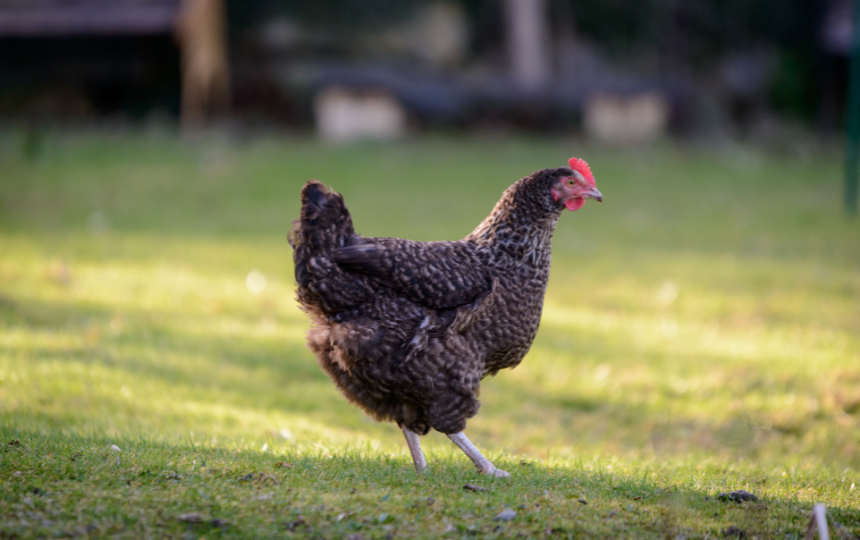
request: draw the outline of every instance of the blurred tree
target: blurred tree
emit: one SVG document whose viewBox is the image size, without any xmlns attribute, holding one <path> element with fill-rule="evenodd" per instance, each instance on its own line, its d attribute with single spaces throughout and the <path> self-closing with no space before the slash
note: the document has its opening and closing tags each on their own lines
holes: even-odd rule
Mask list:
<svg viewBox="0 0 860 540">
<path fill-rule="evenodd" d="M 797 0 L 790 2 L 781 0 L 607 0 L 592 2 L 578 0 L 555 0 L 556 7 L 564 3 L 564 10 L 556 8 L 555 12 L 572 11 L 578 34 L 594 42 L 607 54 L 615 59 L 633 67 L 649 57 L 659 58 L 662 68 L 669 71 L 688 71 L 696 75 L 713 68 L 721 59 L 738 52 L 770 45 L 777 53 L 775 76 L 770 82 L 771 104 L 779 110 L 790 111 L 809 117 L 816 111 L 818 88 L 817 41 L 820 23 L 820 3 L 813 0 Z"/>
</svg>

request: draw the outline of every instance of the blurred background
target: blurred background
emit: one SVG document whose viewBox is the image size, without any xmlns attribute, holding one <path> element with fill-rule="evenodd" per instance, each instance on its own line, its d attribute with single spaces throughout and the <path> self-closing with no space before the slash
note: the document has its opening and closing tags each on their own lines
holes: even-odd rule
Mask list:
<svg viewBox="0 0 860 540">
<path fill-rule="evenodd" d="M 240 130 L 269 129 L 312 130 L 325 139 L 395 138 L 426 129 L 487 130 L 513 129 L 560 133 L 583 133 L 599 141 L 634 142 L 666 136 L 773 137 L 790 130 L 809 129 L 832 135 L 839 129 L 844 115 L 851 27 L 851 0 L 609 0 L 598 2 L 563 0 L 0 0 L 0 120 L 28 125 L 97 123 L 180 124 L 188 131 L 216 122 Z"/>
</svg>

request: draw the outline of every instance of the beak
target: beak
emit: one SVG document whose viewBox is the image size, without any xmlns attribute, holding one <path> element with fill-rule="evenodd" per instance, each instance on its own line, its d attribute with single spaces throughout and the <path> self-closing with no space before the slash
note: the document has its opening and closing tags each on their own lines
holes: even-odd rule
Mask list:
<svg viewBox="0 0 860 540">
<path fill-rule="evenodd" d="M 595 188 L 597 187 L 591 187 L 588 191 L 584 192 L 582 196 L 584 198 L 588 198 L 593 199 L 601 203 L 603 202 L 603 197 L 600 191 Z"/>
</svg>

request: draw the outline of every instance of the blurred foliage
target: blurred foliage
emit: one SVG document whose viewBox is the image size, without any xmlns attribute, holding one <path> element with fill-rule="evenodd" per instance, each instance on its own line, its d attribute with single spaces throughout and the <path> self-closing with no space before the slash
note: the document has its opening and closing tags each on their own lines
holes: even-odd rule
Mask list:
<svg viewBox="0 0 860 540">
<path fill-rule="evenodd" d="M 608 0 L 601 2 L 585 2 L 578 0 L 554 0 L 554 8 L 561 13 L 573 12 L 578 33 L 594 41 L 606 53 L 629 64 L 646 55 L 659 56 L 663 68 L 669 70 L 688 70 L 694 73 L 710 70 L 721 58 L 736 52 L 765 47 L 776 51 L 776 64 L 769 91 L 773 106 L 782 111 L 791 111 L 809 118 L 815 111 L 818 86 L 817 39 L 820 29 L 822 3 L 809 0 L 786 2 L 779 0 L 698 0 L 690 2 L 681 0 Z"/>
<path fill-rule="evenodd" d="M 777 110 L 790 113 L 807 119 L 812 117 L 818 108 L 817 83 L 813 77 L 817 70 L 813 55 L 806 51 L 788 52 L 781 55 L 774 79 L 770 89 L 770 103 Z"/>
<path fill-rule="evenodd" d="M 679 55 L 692 66 L 730 51 L 763 43 L 772 43 L 785 50 L 808 50 L 814 47 L 820 18 L 818 4 L 812 0 L 785 2 L 778 0 L 699 0 L 692 2 L 677 0 L 607 0 L 600 2 L 587 2 L 580 0 L 549 0 L 553 22 L 558 26 L 567 27 L 571 21 L 561 19 L 573 18 L 578 33 L 593 40 L 608 52 L 621 57 L 635 56 L 644 51 L 653 51 L 670 55 Z M 432 0 L 296 0 L 289 2 L 262 0 L 243 2 L 233 0 L 228 3 L 232 25 L 240 30 L 270 17 L 280 15 L 317 28 L 356 31 L 374 30 L 404 21 L 414 13 L 417 7 L 427 4 Z M 501 41 L 502 4 L 485 0 L 460 0 L 476 31 L 490 34 Z M 683 41 L 683 49 L 675 49 L 675 40 Z"/>
<path fill-rule="evenodd" d="M 230 0 L 228 6 L 231 24 L 240 29 L 246 26 L 271 17 L 284 16 L 311 27 L 319 29 L 343 31 L 348 33 L 377 30 L 408 19 L 414 12 L 416 7 L 427 2 L 427 0 L 295 0 L 288 2 L 272 0 L 242 1 Z"/>
<path fill-rule="evenodd" d="M 769 91 L 772 103 L 778 110 L 794 112 L 809 118 L 815 112 L 818 88 L 817 41 L 821 18 L 822 4 L 813 0 L 784 1 L 776 0 L 609 0 L 598 2 L 575 0 L 549 0 L 555 35 L 563 35 L 574 28 L 577 35 L 595 43 L 602 52 L 629 67 L 659 59 L 658 68 L 664 72 L 706 72 L 727 55 L 763 47 L 776 52 L 775 67 Z M 282 16 L 321 31 L 357 34 L 376 31 L 402 22 L 413 16 L 417 8 L 432 0 L 297 0 L 290 2 L 263 0 L 244 2 L 231 0 L 229 4 L 231 31 L 237 35 L 271 17 Z M 469 18 L 472 31 L 472 54 L 494 57 L 504 45 L 503 3 L 484 0 L 459 0 Z"/>
<path fill-rule="evenodd" d="M 692 2 L 673 0 L 607 0 L 603 2 L 585 2 L 577 0 L 555 0 L 554 6 L 557 10 L 562 2 L 567 2 L 574 16 L 578 32 L 592 39 L 616 55 L 629 56 L 640 51 L 656 49 L 667 55 L 678 55 L 693 68 L 701 61 L 712 59 L 718 55 L 764 43 L 772 43 L 784 49 L 807 49 L 814 46 L 818 28 L 817 4 L 811 0 L 788 2 L 777 0 L 699 0 Z M 676 42 L 682 42 L 683 48 L 675 49 Z"/>
</svg>

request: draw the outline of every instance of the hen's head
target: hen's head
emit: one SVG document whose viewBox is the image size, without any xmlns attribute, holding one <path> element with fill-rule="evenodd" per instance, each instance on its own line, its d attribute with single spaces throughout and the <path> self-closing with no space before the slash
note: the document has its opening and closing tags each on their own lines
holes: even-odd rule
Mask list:
<svg viewBox="0 0 860 540">
<path fill-rule="evenodd" d="M 577 158 L 572 158 L 568 161 L 570 166 L 553 170 L 550 192 L 552 198 L 556 204 L 561 205 L 572 211 L 578 210 L 585 204 L 585 200 L 590 198 L 602 203 L 603 198 L 601 192 L 597 190 L 594 178 L 588 165 L 584 160 Z"/>
</svg>

